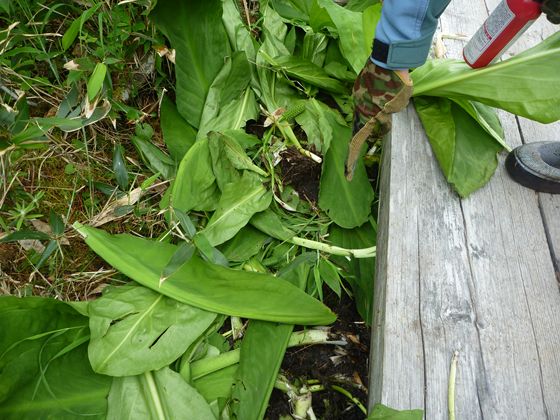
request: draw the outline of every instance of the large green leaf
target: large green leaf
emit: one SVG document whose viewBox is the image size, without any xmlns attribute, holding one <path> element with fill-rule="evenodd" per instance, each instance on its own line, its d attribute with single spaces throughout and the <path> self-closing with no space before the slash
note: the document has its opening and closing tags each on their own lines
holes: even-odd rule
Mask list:
<svg viewBox="0 0 560 420">
<path fill-rule="evenodd" d="M 160 121 L 163 134 L 163 139 L 171 156 L 176 162 L 180 162 L 184 156 L 193 144 L 196 138 L 196 130 L 179 114 L 175 105 L 166 95 L 161 102 L 160 117 Z"/>
<path fill-rule="evenodd" d="M 34 297 L 22 298 L 4 296 L 0 298 L 0 419 L 33 419 L 42 418 L 73 419 L 81 417 L 104 418 L 106 410 L 106 399 L 111 382 L 111 378 L 93 373 L 87 358 L 88 319 L 65 303 L 52 299 Z"/>
<path fill-rule="evenodd" d="M 441 98 L 419 97 L 414 100 L 416 109 L 421 120 L 435 155 L 446 179 L 463 198 L 486 184 L 493 174 L 498 164 L 497 154 L 503 147 L 474 119 L 460 106 L 449 99 Z"/>
<path fill-rule="evenodd" d="M 181 419 L 216 420 L 208 404 L 200 394 L 192 387 L 177 373 L 166 367 L 157 371 L 146 372 L 141 375 L 115 378 L 108 399 L 108 405 L 107 420 L 135 419 L 152 419 L 156 420 Z"/>
<path fill-rule="evenodd" d="M 206 237 L 212 246 L 216 246 L 232 238 L 240 229 L 246 225 L 254 214 L 263 211 L 269 207 L 272 199 L 272 193 L 263 185 L 258 176 L 250 172 L 246 171 L 239 180 L 226 184 L 216 210 L 210 219 L 206 227 L 199 233 Z"/>
<path fill-rule="evenodd" d="M 181 162 L 177 171 L 177 175 L 173 184 L 170 201 L 172 206 L 185 212 L 192 210 L 215 210 L 219 197 L 219 191 L 215 180 L 207 138 L 196 142 L 189 150 Z"/>
<path fill-rule="evenodd" d="M 176 52 L 176 83 L 177 109 L 186 121 L 195 128 L 199 127 L 208 92 L 213 81 L 223 66 L 224 57 L 229 56 L 230 50 L 227 34 L 222 23 L 222 9 L 221 0 L 210 0 L 203 2 L 196 0 L 186 0 L 178 2 L 170 0 L 160 0 L 150 15 L 160 30 L 166 35 Z"/>
<path fill-rule="evenodd" d="M 549 123 L 560 119 L 560 77 L 558 77 L 558 69 L 560 53 L 560 33 L 559 31 L 538 45 L 512 58 L 481 69 L 474 70 L 462 61 L 452 60 L 431 60 L 411 73 L 415 85 L 414 96 L 435 96 L 456 99 L 467 99 L 480 102 L 495 107 L 544 123 Z"/>
<path fill-rule="evenodd" d="M 279 324 L 252 320 L 242 341 L 240 359 L 236 382 L 232 392 L 232 396 L 235 403 L 233 407 L 236 418 L 247 420 L 258 420 L 263 419 L 274 384 L 291 334 L 293 329 L 293 325 Z"/>
<path fill-rule="evenodd" d="M 89 304 L 91 338 L 88 352 L 91 365 L 96 372 L 112 376 L 128 376 L 137 375 L 147 371 L 161 369 L 180 357 L 186 350 L 214 321 L 216 314 L 201 310 L 169 298 L 144 287 L 132 285 L 109 289 L 102 297 Z"/>
<path fill-rule="evenodd" d="M 368 218 L 370 214 L 374 193 L 367 176 L 363 162 L 359 161 L 352 181 L 348 182 L 345 177 L 345 162 L 348 150 L 348 143 L 351 137 L 351 129 L 342 123 L 334 111 L 329 111 L 326 115 L 326 119 L 332 129 L 332 138 L 329 149 L 324 158 L 320 183 L 319 202 L 319 207 L 326 212 L 337 225 L 349 229 L 362 225 Z"/>
<path fill-rule="evenodd" d="M 326 10 L 337 29 L 340 40 L 340 47 L 342 53 L 357 75 L 361 71 L 371 51 L 371 44 L 372 40 L 365 41 L 362 24 L 362 14 L 345 8 L 337 4 L 331 0 L 318 0 L 318 4 Z"/>
<path fill-rule="evenodd" d="M 174 299 L 209 311 L 248 318 L 296 324 L 315 325 L 328 324 L 334 321 L 335 316 L 327 307 L 287 282 L 269 275 L 230 269 L 203 261 L 195 255 L 160 286 L 160 274 L 178 247 L 174 245 L 140 238 L 126 234 L 111 235 L 103 231 L 76 223 L 74 226 L 93 250 L 115 268 L 139 283 Z"/>
</svg>

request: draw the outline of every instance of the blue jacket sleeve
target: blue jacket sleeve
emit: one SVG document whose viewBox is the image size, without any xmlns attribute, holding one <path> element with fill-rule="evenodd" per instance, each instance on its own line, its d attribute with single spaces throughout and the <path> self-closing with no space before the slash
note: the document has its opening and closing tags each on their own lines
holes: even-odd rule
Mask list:
<svg viewBox="0 0 560 420">
<path fill-rule="evenodd" d="M 381 17 L 376 29 L 376 34 L 373 46 L 372 61 L 376 64 L 389 69 L 406 69 L 422 65 L 426 60 L 437 25 L 438 19 L 448 5 L 450 0 L 384 0 Z"/>
</svg>

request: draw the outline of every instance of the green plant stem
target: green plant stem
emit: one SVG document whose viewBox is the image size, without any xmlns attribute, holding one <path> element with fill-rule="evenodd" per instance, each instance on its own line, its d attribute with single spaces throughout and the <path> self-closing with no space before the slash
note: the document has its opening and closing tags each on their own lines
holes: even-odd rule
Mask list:
<svg viewBox="0 0 560 420">
<path fill-rule="evenodd" d="M 288 241 L 296 245 L 335 255 L 359 258 L 370 258 L 376 256 L 376 246 L 359 249 L 349 249 L 331 245 L 294 236 Z"/>
<path fill-rule="evenodd" d="M 221 354 L 217 356 L 213 357 L 204 358 L 200 360 L 196 361 L 191 364 L 191 379 L 195 380 L 224 368 L 238 363 L 240 359 L 240 349 L 238 348 Z"/>
<path fill-rule="evenodd" d="M 299 152 L 309 158 L 318 163 L 322 163 L 322 158 L 303 148 L 299 142 L 293 131 L 289 123 L 285 122 L 277 122 L 276 125 L 279 129 L 286 140 L 290 141 Z"/>
<path fill-rule="evenodd" d="M 165 420 L 166 418 L 159 395 L 159 393 L 151 372 L 145 372 L 143 375 L 149 390 L 149 393 L 152 397 L 153 405 L 156 411 L 158 420 Z"/>
<path fill-rule="evenodd" d="M 347 397 L 349 399 L 367 416 L 367 410 L 363 404 L 355 397 L 349 392 L 345 389 L 341 387 L 336 385 L 332 385 L 331 388 L 336 391 Z"/>
</svg>

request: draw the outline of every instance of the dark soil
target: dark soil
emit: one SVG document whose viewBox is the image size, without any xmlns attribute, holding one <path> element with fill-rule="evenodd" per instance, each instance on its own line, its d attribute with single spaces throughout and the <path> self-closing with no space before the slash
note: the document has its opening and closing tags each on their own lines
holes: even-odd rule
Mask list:
<svg viewBox="0 0 560 420">
<path fill-rule="evenodd" d="M 14 268 L 17 263 L 17 261 L 20 257 L 20 253 L 18 245 L 13 243 L 2 243 L 0 246 L 0 276 L 2 276 L 2 273 L 11 273 L 15 276 L 15 270 Z"/>
<path fill-rule="evenodd" d="M 264 125 L 264 120 L 265 122 L 266 118 L 267 117 L 261 116 L 258 121 L 254 120 L 248 120 L 245 127 L 245 131 L 249 134 L 253 134 L 259 138 L 263 138 L 265 133 L 267 129 Z"/>
<path fill-rule="evenodd" d="M 281 367 L 281 372 L 289 378 L 291 382 L 310 380 L 318 380 L 326 389 L 322 391 L 314 392 L 312 406 L 314 412 L 318 419 L 325 420 L 362 420 L 366 417 L 356 405 L 347 397 L 338 391 L 331 389 L 332 384 L 341 387 L 360 400 L 367 408 L 368 364 L 370 332 L 368 327 L 363 323 L 355 308 L 354 302 L 348 297 L 344 295 L 339 301 L 336 295 L 325 296 L 325 303 L 337 313 L 338 318 L 331 331 L 341 337 L 345 338 L 348 344 L 344 346 L 322 345 L 315 345 L 302 348 L 288 349 Z M 278 420 L 280 416 L 290 414 L 290 406 L 287 395 L 274 388 L 265 418 L 269 420 Z"/>
<path fill-rule="evenodd" d="M 318 201 L 319 186 L 321 171 L 321 165 L 308 157 L 303 155 L 291 146 L 280 154 L 282 158 L 280 164 L 282 175 L 282 181 L 284 185 L 291 185 L 300 197 L 314 204 Z"/>
</svg>

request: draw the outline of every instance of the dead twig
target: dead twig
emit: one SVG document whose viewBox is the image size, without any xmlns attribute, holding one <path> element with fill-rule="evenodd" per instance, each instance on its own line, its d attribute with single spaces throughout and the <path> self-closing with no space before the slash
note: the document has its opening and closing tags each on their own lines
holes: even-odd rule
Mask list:
<svg viewBox="0 0 560 420">
<path fill-rule="evenodd" d="M 250 14 L 247 2 L 246 0 L 242 0 L 243 5 L 246 18 L 247 24 L 250 28 L 251 25 Z"/>
</svg>

